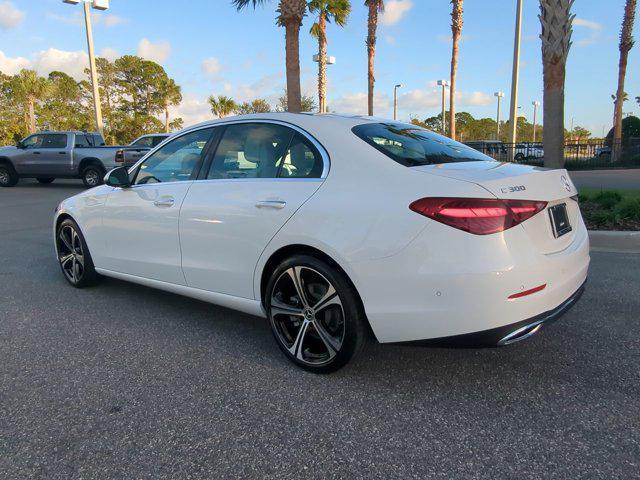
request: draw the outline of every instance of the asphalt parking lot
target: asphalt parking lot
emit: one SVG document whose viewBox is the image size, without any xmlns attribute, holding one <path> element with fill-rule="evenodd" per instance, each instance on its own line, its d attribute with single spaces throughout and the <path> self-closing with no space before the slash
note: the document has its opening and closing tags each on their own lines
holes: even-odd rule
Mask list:
<svg viewBox="0 0 640 480">
<path fill-rule="evenodd" d="M 373 345 L 355 362 L 332 376 L 317 376 L 292 367 L 277 348 L 265 321 L 207 304 L 115 280 L 105 280 L 100 286 L 85 290 L 71 289 L 62 277 L 52 251 L 51 220 L 56 202 L 83 189 L 78 181 L 57 181 L 47 186 L 24 180 L 16 188 L 0 190 L 0 299 L 0 478 L 359 478 L 640 478 L 640 255 L 593 253 L 588 289 L 580 302 L 562 320 L 526 342 L 499 349 L 450 349 Z"/>
</svg>

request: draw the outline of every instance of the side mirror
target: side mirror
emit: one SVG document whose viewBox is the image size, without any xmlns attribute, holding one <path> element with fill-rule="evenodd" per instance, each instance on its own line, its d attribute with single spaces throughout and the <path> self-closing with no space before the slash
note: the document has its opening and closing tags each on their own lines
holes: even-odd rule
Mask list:
<svg viewBox="0 0 640 480">
<path fill-rule="evenodd" d="M 126 167 L 118 167 L 113 169 L 107 173 L 104 179 L 104 184 L 114 187 L 127 188 L 131 186 L 131 182 L 129 176 L 128 171 Z"/>
<path fill-rule="evenodd" d="M 19 149 L 23 149 L 25 148 L 23 143 L 21 142 L 23 141 L 19 141 L 16 143 L 16 147 Z"/>
</svg>

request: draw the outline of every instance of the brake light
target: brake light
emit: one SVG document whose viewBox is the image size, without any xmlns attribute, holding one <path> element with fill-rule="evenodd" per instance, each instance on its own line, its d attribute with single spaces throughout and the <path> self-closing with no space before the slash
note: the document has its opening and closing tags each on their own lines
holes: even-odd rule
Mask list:
<svg viewBox="0 0 640 480">
<path fill-rule="evenodd" d="M 117 150 L 115 156 L 115 161 L 119 163 L 121 163 L 125 161 L 125 157 L 124 152 L 123 150 Z"/>
<path fill-rule="evenodd" d="M 413 211 L 432 219 L 458 229 L 477 235 L 485 235 L 504 231 L 525 221 L 544 209 L 548 203 L 544 201 L 516 200 L 469 198 L 455 198 L 427 197 L 412 202 L 408 207 Z"/>
</svg>

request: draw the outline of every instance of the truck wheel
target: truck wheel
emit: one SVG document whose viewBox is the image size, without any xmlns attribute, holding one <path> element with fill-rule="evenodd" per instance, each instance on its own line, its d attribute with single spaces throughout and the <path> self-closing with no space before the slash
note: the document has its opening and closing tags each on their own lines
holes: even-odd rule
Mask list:
<svg viewBox="0 0 640 480">
<path fill-rule="evenodd" d="M 36 179 L 38 180 L 37 181 L 42 184 L 48 184 L 52 183 L 55 179 L 56 178 L 45 177 L 47 178 L 40 177 Z"/>
<path fill-rule="evenodd" d="M 0 164 L 0 187 L 11 187 L 15 186 L 18 182 L 19 178 L 17 174 L 11 165 L 5 164 Z"/>
<path fill-rule="evenodd" d="M 525 157 L 523 153 L 517 153 L 514 158 L 516 159 L 514 160 L 523 160 Z"/>
<path fill-rule="evenodd" d="M 101 166 L 94 165 L 90 165 L 82 171 L 81 177 L 84 184 L 86 188 L 92 188 L 98 186 L 102 184 L 105 173 Z"/>
</svg>

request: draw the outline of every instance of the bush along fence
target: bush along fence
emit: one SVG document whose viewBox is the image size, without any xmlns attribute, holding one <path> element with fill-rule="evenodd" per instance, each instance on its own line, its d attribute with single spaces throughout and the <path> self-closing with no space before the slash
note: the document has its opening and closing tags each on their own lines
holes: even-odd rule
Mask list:
<svg viewBox="0 0 640 480">
<path fill-rule="evenodd" d="M 620 148 L 621 154 L 617 160 L 612 160 L 612 142 L 601 142 L 565 143 L 565 169 L 572 170 L 607 169 L 616 168 L 640 168 L 640 138 L 632 138 L 621 144 Z M 465 142 L 467 145 L 484 153 L 499 161 L 507 161 L 538 166 L 544 166 L 544 151 L 541 143 L 518 143 L 514 144 L 488 140 L 490 141 L 473 141 Z"/>
</svg>

